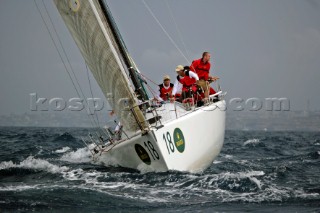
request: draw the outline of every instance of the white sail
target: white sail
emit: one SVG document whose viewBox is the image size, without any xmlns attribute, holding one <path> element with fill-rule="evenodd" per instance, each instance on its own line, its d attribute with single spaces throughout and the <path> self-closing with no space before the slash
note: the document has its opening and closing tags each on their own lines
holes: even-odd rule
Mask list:
<svg viewBox="0 0 320 213">
<path fill-rule="evenodd" d="M 107 100 L 110 105 L 126 130 L 133 132 L 146 127 L 145 119 L 137 104 L 137 100 L 126 73 L 126 67 L 124 63 L 118 47 L 109 25 L 104 15 L 99 2 L 95 0 L 54 0 L 57 8 L 70 32 L 81 52 L 86 62 Z"/>
</svg>

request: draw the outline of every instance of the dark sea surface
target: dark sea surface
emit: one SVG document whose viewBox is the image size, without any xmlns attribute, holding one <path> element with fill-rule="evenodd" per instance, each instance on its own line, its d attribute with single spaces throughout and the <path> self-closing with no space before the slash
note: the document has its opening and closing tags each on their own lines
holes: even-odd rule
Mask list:
<svg viewBox="0 0 320 213">
<path fill-rule="evenodd" d="M 81 136 L 86 136 L 91 129 L 71 128 L 32 128 L 0 127 L 0 212 L 29 212 L 33 211 L 48 212 L 233 212 L 238 211 L 245 212 L 320 212 L 320 132 L 290 132 L 226 131 L 225 142 L 221 153 L 211 166 L 202 173 L 193 174 L 172 171 L 163 173 L 144 173 L 134 170 L 112 166 L 105 166 L 91 161 L 90 153 L 81 140 Z"/>
</svg>

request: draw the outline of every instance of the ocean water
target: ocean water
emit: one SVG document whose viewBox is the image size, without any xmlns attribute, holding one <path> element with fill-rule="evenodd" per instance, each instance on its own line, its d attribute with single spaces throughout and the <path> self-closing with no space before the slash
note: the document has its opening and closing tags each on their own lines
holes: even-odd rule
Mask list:
<svg viewBox="0 0 320 213">
<path fill-rule="evenodd" d="M 86 136 L 91 129 L 71 128 L 32 128 L 0 127 L 0 212 L 29 212 L 33 211 L 48 212 L 233 212 L 237 211 L 256 212 L 320 212 L 320 132 L 275 132 L 241 131 L 226 131 L 225 142 L 221 154 L 205 172 L 195 174 L 178 172 L 147 173 L 115 166 L 92 162 L 90 153 L 80 140 L 82 136 Z"/>
</svg>

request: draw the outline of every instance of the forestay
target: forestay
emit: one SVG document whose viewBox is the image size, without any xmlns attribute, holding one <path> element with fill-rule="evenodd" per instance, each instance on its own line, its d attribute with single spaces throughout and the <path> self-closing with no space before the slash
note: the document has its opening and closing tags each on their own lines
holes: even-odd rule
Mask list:
<svg viewBox="0 0 320 213">
<path fill-rule="evenodd" d="M 137 105 L 138 101 L 134 94 L 132 87 L 127 77 L 126 70 L 127 68 L 124 63 L 110 26 L 104 15 L 101 7 L 99 1 L 91 0 L 54 0 L 58 10 L 81 52 L 92 73 L 99 85 L 108 102 L 113 109 L 126 130 L 131 132 L 146 128 L 145 118 Z"/>
</svg>

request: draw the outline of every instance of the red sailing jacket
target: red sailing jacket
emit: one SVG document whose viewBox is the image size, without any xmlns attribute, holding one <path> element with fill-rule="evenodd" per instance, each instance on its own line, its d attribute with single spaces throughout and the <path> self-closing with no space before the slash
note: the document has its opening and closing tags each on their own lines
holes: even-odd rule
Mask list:
<svg viewBox="0 0 320 213">
<path fill-rule="evenodd" d="M 185 91 L 188 90 L 189 87 L 193 86 L 196 82 L 196 80 L 195 79 L 190 77 L 189 75 L 189 71 L 187 71 L 186 70 L 185 75 L 182 79 L 178 74 L 177 79 L 183 86 L 183 90 Z"/>
<path fill-rule="evenodd" d="M 204 63 L 203 62 L 201 57 L 200 59 L 196 60 L 193 61 L 190 67 L 190 70 L 193 71 L 198 74 L 200 80 L 201 79 L 208 80 L 209 75 L 209 71 L 211 66 L 210 62 Z"/>
<path fill-rule="evenodd" d="M 173 86 L 174 86 L 171 82 L 168 89 L 165 88 L 163 84 L 160 84 L 159 86 L 160 96 L 164 101 L 168 100 L 168 97 L 170 97 L 172 92 Z"/>
</svg>

